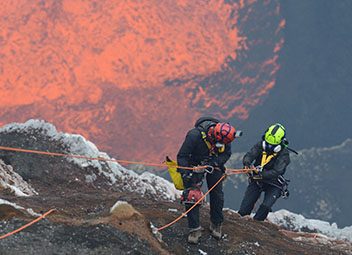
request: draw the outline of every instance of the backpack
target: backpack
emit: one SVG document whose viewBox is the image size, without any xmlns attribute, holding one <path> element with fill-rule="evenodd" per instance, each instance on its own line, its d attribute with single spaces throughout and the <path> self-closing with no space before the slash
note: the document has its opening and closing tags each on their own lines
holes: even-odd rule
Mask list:
<svg viewBox="0 0 352 255">
<path fill-rule="evenodd" d="M 217 119 L 212 117 L 201 117 L 196 121 L 194 126 L 202 132 L 206 132 L 209 128 L 209 127 L 214 126 L 218 123 L 221 122 Z"/>
</svg>

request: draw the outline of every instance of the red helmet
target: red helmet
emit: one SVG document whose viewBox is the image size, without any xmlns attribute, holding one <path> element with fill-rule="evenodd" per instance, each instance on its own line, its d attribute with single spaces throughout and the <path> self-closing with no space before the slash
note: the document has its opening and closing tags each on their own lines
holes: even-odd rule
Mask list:
<svg viewBox="0 0 352 255">
<path fill-rule="evenodd" d="M 236 137 L 240 136 L 240 133 L 237 131 L 236 133 L 236 129 L 228 123 L 217 123 L 214 128 L 213 131 L 213 136 L 216 142 L 222 143 L 225 144 L 231 143 Z"/>
</svg>

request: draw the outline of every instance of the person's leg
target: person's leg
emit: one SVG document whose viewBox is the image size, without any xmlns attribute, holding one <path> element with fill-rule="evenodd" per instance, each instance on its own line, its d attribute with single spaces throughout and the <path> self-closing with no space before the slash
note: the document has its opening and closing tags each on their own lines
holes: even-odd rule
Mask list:
<svg viewBox="0 0 352 255">
<path fill-rule="evenodd" d="M 250 214 L 252 211 L 256 202 L 260 196 L 261 192 L 261 187 L 255 182 L 250 182 L 246 189 L 245 194 L 242 200 L 239 211 L 238 212 L 241 216 L 250 215 Z"/>
<path fill-rule="evenodd" d="M 210 198 L 210 217 L 211 223 L 209 228 L 212 236 L 216 238 L 217 239 L 221 239 L 222 235 L 222 222 L 224 221 L 223 212 L 224 200 L 223 185 L 223 181 L 222 181 L 216 185 L 209 194 Z M 211 174 L 207 174 L 207 181 L 208 189 L 212 188 L 222 176 L 223 172 L 222 171 L 214 170 L 215 171 Z"/>
<path fill-rule="evenodd" d="M 256 213 L 254 217 L 255 220 L 264 221 L 271 210 L 271 208 L 279 197 L 281 196 L 281 189 L 277 187 L 267 184 L 265 184 L 264 188 L 265 196 L 264 194 L 264 199 L 262 203 Z"/>
<path fill-rule="evenodd" d="M 182 176 L 185 189 L 183 193 L 184 201 L 186 210 L 190 209 L 194 204 L 193 197 L 191 200 L 189 196 L 188 197 L 189 192 L 193 192 L 198 189 L 200 190 L 202 183 L 203 178 L 203 174 L 195 174 L 191 173 L 193 174 L 187 174 Z M 198 243 L 200 239 L 202 234 L 199 219 L 199 215 L 200 205 L 196 205 L 191 211 L 187 213 L 188 227 L 189 227 L 188 242 L 192 244 L 196 244 Z"/>
<path fill-rule="evenodd" d="M 201 186 L 203 175 L 197 174 L 194 174 L 190 175 L 184 175 L 183 177 L 183 181 L 185 188 L 183 195 L 185 199 L 188 197 L 188 193 L 190 188 L 198 187 L 197 186 L 197 185 Z M 199 216 L 199 210 L 200 206 L 199 205 L 195 207 L 191 210 L 191 211 L 187 213 L 188 225 L 191 230 L 196 229 L 200 227 Z M 187 203 L 187 201 L 183 201 L 185 202 L 185 210 L 187 210 L 194 205 L 192 204 L 194 203 Z"/>
<path fill-rule="evenodd" d="M 200 226 L 199 217 L 199 210 L 200 206 L 198 205 L 191 210 L 191 211 L 187 213 L 188 225 L 189 228 L 191 229 L 195 229 L 199 227 Z M 194 205 L 192 204 L 186 204 L 185 207 L 186 211 L 187 210 Z"/>
<path fill-rule="evenodd" d="M 221 225 L 224 220 L 223 215 L 224 198 L 223 187 L 223 181 L 222 181 L 216 185 L 213 190 L 209 193 L 210 201 L 210 216 L 211 222 L 215 225 Z M 223 173 L 222 171 L 214 170 L 212 174 L 207 173 L 206 177 L 208 189 L 209 189 L 215 185 L 218 180 L 222 177 Z"/>
</svg>

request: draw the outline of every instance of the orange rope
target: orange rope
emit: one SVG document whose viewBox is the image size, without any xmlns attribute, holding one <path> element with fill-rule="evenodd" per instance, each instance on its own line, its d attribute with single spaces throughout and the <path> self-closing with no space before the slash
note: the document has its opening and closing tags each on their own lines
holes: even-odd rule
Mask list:
<svg viewBox="0 0 352 255">
<path fill-rule="evenodd" d="M 18 148 L 0 146 L 0 150 L 11 151 L 39 154 L 43 155 L 56 156 L 67 157 L 84 159 L 91 160 L 105 161 L 114 162 L 122 164 L 137 164 L 149 166 L 162 167 L 168 167 L 168 165 L 167 164 L 163 164 L 144 162 L 133 161 L 123 160 L 109 159 L 100 157 L 94 158 L 81 155 L 68 154 L 51 152 L 41 151 L 37 150 L 33 150 Z M 180 169 L 193 170 L 197 170 L 206 168 L 206 166 L 191 167 L 187 167 L 180 166 L 176 167 Z"/>
<path fill-rule="evenodd" d="M 149 166 L 162 167 L 166 167 L 167 169 L 168 165 L 167 164 L 144 162 L 134 161 L 122 160 L 110 159 L 99 157 L 93 158 L 95 157 L 91 157 L 80 155 L 72 154 L 68 154 L 52 152 L 43 151 L 26 149 L 1 146 L 0 145 L 0 150 L 11 151 L 29 153 L 44 155 L 52 156 L 56 156 L 67 157 L 84 159 L 89 160 L 105 161 L 110 162 L 114 162 L 122 164 L 136 164 Z M 227 171 L 228 175 L 240 173 L 247 173 L 253 170 L 251 169 L 227 169 Z M 178 166 L 176 167 L 180 169 L 191 170 L 195 170 L 204 169 L 208 167 L 206 166 L 188 167 L 182 166 Z"/>
<path fill-rule="evenodd" d="M 194 208 L 197 205 L 206 197 L 206 195 L 210 193 L 212 189 L 213 189 L 225 178 L 226 174 L 224 174 L 202 197 L 190 208 L 185 212 L 180 215 L 180 216 L 171 222 L 157 229 L 157 231 L 160 231 L 172 225 L 178 221 Z"/>
<path fill-rule="evenodd" d="M 224 174 L 200 199 L 196 202 L 193 206 L 183 213 L 177 218 L 171 222 L 157 229 L 157 231 L 160 231 L 172 225 L 178 221 L 182 218 L 189 212 L 205 198 L 211 191 L 213 189 L 228 175 L 246 173 L 247 173 L 253 170 L 252 169 L 228 169 L 229 173 Z"/>
<path fill-rule="evenodd" d="M 255 169 L 227 169 L 226 172 L 227 175 L 239 174 L 244 173 L 249 173 L 253 171 Z"/>
<path fill-rule="evenodd" d="M 90 160 L 107 161 L 111 162 L 115 162 L 123 164 L 137 164 L 150 166 L 163 167 L 168 167 L 168 164 L 161 164 L 144 162 L 121 160 L 109 159 L 98 157 L 96 158 L 79 155 L 59 153 L 42 151 L 17 148 L 10 147 L 0 146 L 0 150 L 22 152 L 27 153 L 31 153 L 44 155 L 65 157 L 78 158 Z M 200 200 L 199 200 L 190 208 L 175 220 L 164 226 L 157 229 L 159 231 L 164 229 L 174 224 L 183 217 L 204 199 L 209 192 L 219 183 L 224 179 L 226 175 L 238 174 L 251 172 L 254 169 L 227 169 L 226 173 L 204 194 Z M 1 239 L 18 232 L 27 227 L 40 220 L 50 213 L 56 209 L 52 209 L 35 220 L 19 229 L 8 234 L 0 237 Z M 178 168 L 189 170 L 197 170 L 207 168 L 207 166 L 190 167 L 186 167 L 178 166 Z"/>
<path fill-rule="evenodd" d="M 57 209 L 52 209 L 50 210 L 34 220 L 19 228 L 11 232 L 4 235 L 0 236 L 0 239 L 3 239 L 14 234 L 19 232 L 24 229 L 39 221 L 44 218 L 51 213 Z"/>
</svg>

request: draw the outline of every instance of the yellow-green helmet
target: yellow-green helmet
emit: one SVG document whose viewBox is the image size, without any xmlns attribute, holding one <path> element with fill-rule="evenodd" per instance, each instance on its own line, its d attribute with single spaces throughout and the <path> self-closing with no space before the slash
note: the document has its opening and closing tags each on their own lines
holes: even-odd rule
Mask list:
<svg viewBox="0 0 352 255">
<path fill-rule="evenodd" d="M 270 126 L 265 133 L 264 138 L 265 142 L 266 142 L 272 145 L 276 145 L 280 144 L 285 137 L 285 129 L 281 124 L 277 123 L 275 124 Z"/>
</svg>

